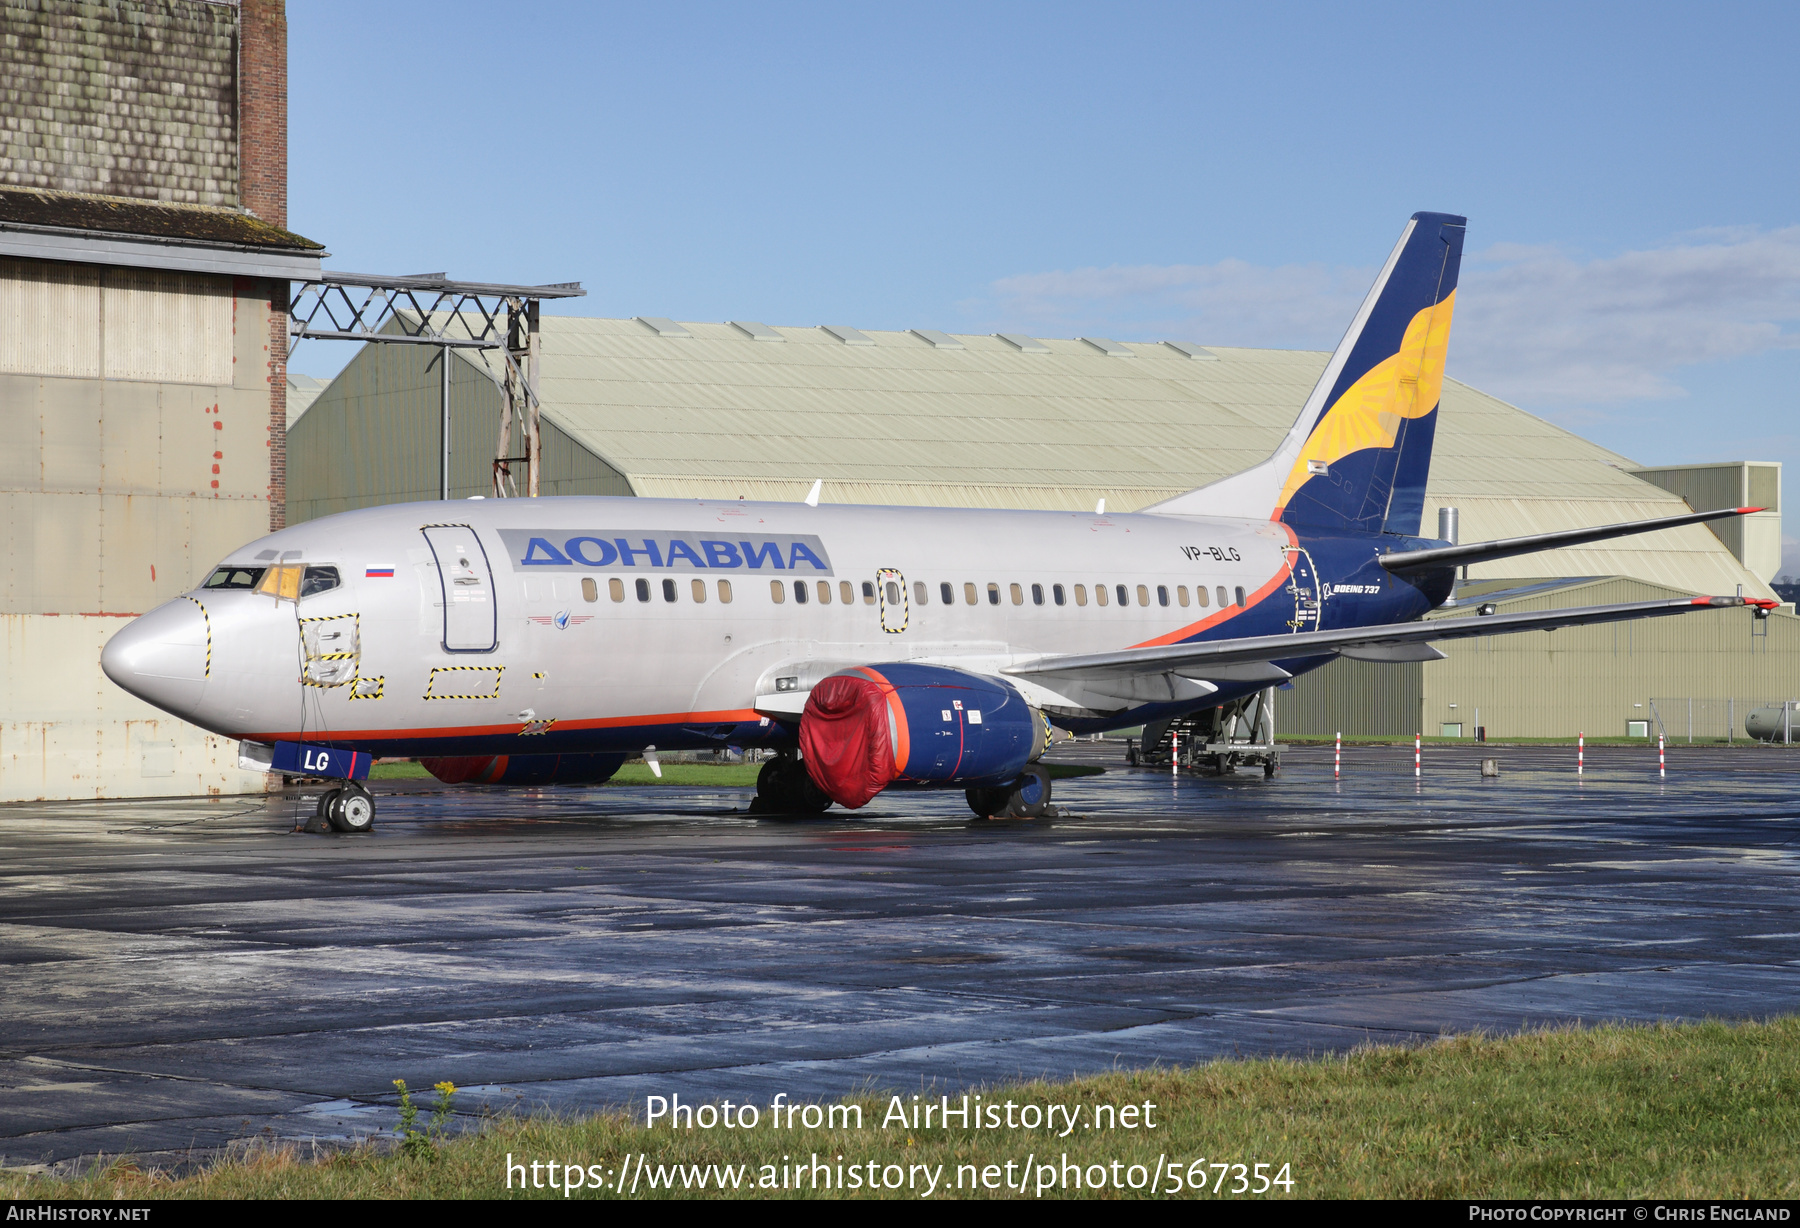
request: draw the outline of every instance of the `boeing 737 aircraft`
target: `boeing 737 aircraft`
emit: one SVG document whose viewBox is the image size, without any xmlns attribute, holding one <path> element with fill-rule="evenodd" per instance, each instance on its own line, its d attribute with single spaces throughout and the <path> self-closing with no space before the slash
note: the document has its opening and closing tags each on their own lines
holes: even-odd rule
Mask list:
<svg viewBox="0 0 1800 1228">
<path fill-rule="evenodd" d="M 1129 727 L 1232 702 L 1338 657 L 1395 662 L 1442 658 L 1429 642 L 1746 605 L 1744 597 L 1709 597 L 1419 622 L 1451 593 L 1457 566 L 1744 513 L 1742 508 L 1462 546 L 1418 537 L 1465 229 L 1461 216 L 1414 214 L 1293 426 L 1270 459 L 1242 473 L 1131 515 L 582 497 L 417 503 L 352 511 L 283 529 L 231 553 L 199 588 L 138 618 L 108 642 L 101 664 L 113 682 L 162 709 L 243 744 L 250 762 L 336 781 L 319 810 L 340 831 L 368 829 L 375 804 L 362 784 L 371 756 L 419 756 L 440 779 L 498 784 L 597 783 L 639 752 L 729 746 L 773 748 L 758 785 L 761 808 L 789 811 L 861 806 L 889 787 L 960 787 L 980 816 L 1042 814 L 1051 790 L 1040 759 L 1054 726 L 1077 733 Z"/>
</svg>

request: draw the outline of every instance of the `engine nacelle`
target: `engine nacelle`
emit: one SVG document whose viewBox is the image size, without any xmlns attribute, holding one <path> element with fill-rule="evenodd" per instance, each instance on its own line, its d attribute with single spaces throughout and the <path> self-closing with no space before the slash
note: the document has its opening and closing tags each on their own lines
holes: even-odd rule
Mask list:
<svg viewBox="0 0 1800 1228">
<path fill-rule="evenodd" d="M 898 663 L 844 670 L 820 681 L 812 690 L 800 719 L 802 760 L 814 782 L 835 801 L 848 808 L 859 808 L 895 781 L 965 787 L 1008 783 L 1047 748 L 1049 731 L 1045 717 L 1006 682 L 948 667 Z"/>
<path fill-rule="evenodd" d="M 435 777 L 446 784 L 477 783 L 504 785 L 599 784 L 611 778 L 626 759 L 625 754 L 543 754 L 422 758 L 419 762 Z"/>
</svg>

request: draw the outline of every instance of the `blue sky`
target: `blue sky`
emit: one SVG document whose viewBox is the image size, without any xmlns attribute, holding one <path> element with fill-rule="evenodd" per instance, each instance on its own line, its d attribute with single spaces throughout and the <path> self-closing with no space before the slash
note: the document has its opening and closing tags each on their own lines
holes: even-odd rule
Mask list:
<svg viewBox="0 0 1800 1228">
<path fill-rule="evenodd" d="M 1329 348 L 1410 212 L 1426 209 L 1468 214 L 1471 230 L 1449 372 L 1644 463 L 1778 458 L 1800 482 L 1800 5 L 1130 5 L 486 4 L 294 0 L 290 5 L 290 225 L 328 245 L 338 268 L 528 282 L 582 280 L 590 296 L 559 309 L 581 314 L 988 331 Z M 294 368 L 328 375 L 348 360 L 350 346 L 309 342 Z"/>
</svg>

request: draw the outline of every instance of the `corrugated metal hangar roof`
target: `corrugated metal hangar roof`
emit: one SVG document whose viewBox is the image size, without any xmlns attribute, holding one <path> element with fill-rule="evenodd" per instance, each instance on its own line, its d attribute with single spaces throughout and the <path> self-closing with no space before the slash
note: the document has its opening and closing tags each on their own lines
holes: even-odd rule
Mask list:
<svg viewBox="0 0 1800 1228">
<path fill-rule="evenodd" d="M 1265 458 L 1288 428 L 1329 357 L 1321 352 L 886 331 L 683 322 L 683 336 L 639 320 L 544 317 L 542 387 L 545 416 L 624 476 L 639 496 L 798 499 L 820 478 L 825 502 L 1076 510 L 1105 497 L 1111 510 L 1130 511 L 1239 471 Z M 1627 472 L 1633 462 L 1455 380 L 1446 380 L 1426 507 L 1459 506 L 1464 541 L 1674 514 L 1687 509 L 1682 499 Z M 1477 575 L 1625 574 L 1694 591 L 1769 593 L 1703 525 L 1656 535 L 1483 565 Z"/>
<path fill-rule="evenodd" d="M 1328 358 L 1320 352 L 1036 338 L 766 325 L 545 316 L 542 321 L 541 396 L 546 420 L 543 489 L 548 493 L 799 500 L 822 478 L 822 502 L 1085 510 L 1104 497 L 1111 511 L 1131 511 L 1221 478 L 1266 458 L 1289 427 Z M 1675 514 L 1687 509 L 1681 498 L 1626 471 L 1632 462 L 1452 379 L 1445 382 L 1424 530 L 1435 531 L 1434 507 L 1458 506 L 1465 541 Z M 371 345 L 363 350 L 295 425 L 289 440 L 289 514 L 296 520 L 369 504 L 436 497 L 438 377 L 415 347 Z M 1689 591 L 1771 593 L 1704 525 L 1476 567 L 1476 576 L 1627 575 Z M 456 382 L 455 494 L 484 493 L 500 407 L 494 384 L 466 367 Z M 459 350 L 459 362 L 480 367 L 480 354 Z"/>
</svg>

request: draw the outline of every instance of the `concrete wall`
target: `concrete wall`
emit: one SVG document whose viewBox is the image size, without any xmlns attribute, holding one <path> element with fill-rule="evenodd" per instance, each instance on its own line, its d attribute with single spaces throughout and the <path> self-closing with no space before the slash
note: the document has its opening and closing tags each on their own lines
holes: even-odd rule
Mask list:
<svg viewBox="0 0 1800 1228">
<path fill-rule="evenodd" d="M 0 480 L 0 801 L 261 790 L 266 778 L 235 769 L 235 748 L 149 708 L 112 685 L 98 669 L 99 649 L 124 622 L 194 586 L 226 552 L 267 532 L 270 516 L 270 286 L 222 278 L 9 261 L 0 270 Z"/>
</svg>

